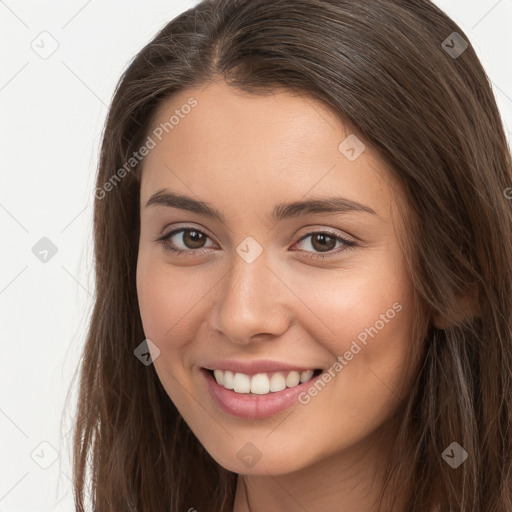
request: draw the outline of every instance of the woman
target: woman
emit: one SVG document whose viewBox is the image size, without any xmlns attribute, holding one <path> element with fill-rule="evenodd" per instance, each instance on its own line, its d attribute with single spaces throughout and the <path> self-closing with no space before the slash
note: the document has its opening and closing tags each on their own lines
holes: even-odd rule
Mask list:
<svg viewBox="0 0 512 512">
<path fill-rule="evenodd" d="M 512 185 L 511 155 L 488 79 L 464 32 L 429 0 L 222 0 L 205 1 L 174 19 L 137 55 L 118 84 L 105 128 L 95 196 L 96 301 L 82 361 L 78 417 L 73 445 L 76 510 L 84 510 L 87 491 L 96 511 L 209 511 L 324 510 L 497 512 L 512 509 L 512 211 L 507 192 Z"/>
</svg>

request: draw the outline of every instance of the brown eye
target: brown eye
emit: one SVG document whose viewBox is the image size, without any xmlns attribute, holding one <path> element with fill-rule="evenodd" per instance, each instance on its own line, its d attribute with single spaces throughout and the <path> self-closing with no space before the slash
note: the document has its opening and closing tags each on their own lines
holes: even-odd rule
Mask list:
<svg viewBox="0 0 512 512">
<path fill-rule="evenodd" d="M 183 230 L 182 240 L 185 245 L 190 249 L 194 249 L 201 248 L 204 244 L 207 236 L 200 232 L 195 230 L 190 230 L 186 229 L 188 230 Z"/>
<path fill-rule="evenodd" d="M 347 239 L 337 234 L 328 232 L 314 232 L 306 235 L 299 240 L 299 244 L 303 244 L 307 247 L 303 247 L 309 258 L 326 258 L 331 256 L 335 256 L 342 252 L 352 249 L 356 246 L 356 242 Z"/>
<path fill-rule="evenodd" d="M 334 237 L 321 233 L 312 235 L 311 244 L 314 249 L 320 251 L 320 252 L 327 251 L 334 249 L 336 245 L 336 240 Z"/>
<path fill-rule="evenodd" d="M 186 253 L 192 255 L 202 252 L 202 250 L 206 250 L 205 245 L 206 240 L 210 238 L 205 233 L 193 228 L 182 228 L 172 231 L 158 239 L 157 241 L 163 244 L 165 248 L 177 254 L 182 254 Z M 179 238 L 178 235 L 182 235 Z"/>
</svg>

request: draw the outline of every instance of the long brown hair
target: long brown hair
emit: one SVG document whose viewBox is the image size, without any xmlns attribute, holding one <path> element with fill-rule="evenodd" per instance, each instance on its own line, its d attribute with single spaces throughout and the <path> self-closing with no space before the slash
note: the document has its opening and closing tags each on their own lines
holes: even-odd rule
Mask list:
<svg viewBox="0 0 512 512">
<path fill-rule="evenodd" d="M 298 90 L 328 105 L 375 149 L 403 186 L 411 213 L 403 220 L 406 229 L 408 264 L 422 308 L 442 319 L 444 328 L 430 322 L 423 338 L 420 370 L 408 398 L 395 414 L 400 423 L 387 472 L 387 491 L 408 489 L 407 511 L 512 512 L 512 203 L 505 191 L 512 186 L 512 161 L 501 119 L 489 81 L 466 34 L 430 0 L 205 0 L 168 23 L 136 56 L 119 81 L 105 126 L 95 194 L 94 226 L 96 297 L 80 368 L 78 413 L 74 432 L 73 469 L 76 509 L 85 510 L 87 497 L 96 512 L 175 512 L 190 510 L 232 511 L 237 475 L 217 465 L 194 436 L 161 385 L 152 365 L 144 366 L 134 355 L 134 349 L 145 339 L 138 307 L 135 279 L 139 232 L 140 163 L 133 156 L 146 141 L 155 111 L 173 93 L 220 77 L 233 86 L 259 95 L 278 87 Z M 457 469 L 450 466 L 441 455 L 453 441 L 462 446 L 469 456 Z"/>
</svg>

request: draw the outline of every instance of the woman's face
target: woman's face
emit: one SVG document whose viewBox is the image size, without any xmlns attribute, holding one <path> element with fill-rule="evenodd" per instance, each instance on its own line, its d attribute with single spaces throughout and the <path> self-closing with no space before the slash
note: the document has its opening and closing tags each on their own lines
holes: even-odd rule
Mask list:
<svg viewBox="0 0 512 512">
<path fill-rule="evenodd" d="M 398 186 L 371 148 L 344 126 L 334 113 L 313 98 L 281 91 L 271 95 L 250 95 L 220 82 L 180 92 L 160 108 L 144 161 L 141 188 L 141 230 L 137 269 L 137 290 L 145 335 L 161 352 L 153 351 L 155 368 L 162 385 L 198 439 L 218 463 L 232 471 L 247 474 L 285 474 L 364 445 L 379 431 L 408 391 L 415 371 L 406 364 L 412 348 L 413 288 L 394 229 Z M 157 240 L 175 231 L 165 242 Z"/>
</svg>

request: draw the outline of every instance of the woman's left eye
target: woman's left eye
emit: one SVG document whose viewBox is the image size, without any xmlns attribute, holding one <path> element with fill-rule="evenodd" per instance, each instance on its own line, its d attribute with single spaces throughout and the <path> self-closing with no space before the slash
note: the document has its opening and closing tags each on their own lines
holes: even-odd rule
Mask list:
<svg viewBox="0 0 512 512">
<path fill-rule="evenodd" d="M 166 249 L 176 254 L 183 255 L 196 255 L 207 250 L 203 244 L 209 237 L 204 233 L 194 228 L 181 228 L 170 232 L 157 239 L 156 241 L 162 243 Z M 305 251 L 314 253 L 307 257 L 317 258 L 322 258 L 329 257 L 352 248 L 356 246 L 356 242 L 347 239 L 337 234 L 327 231 L 317 231 L 303 236 L 297 243 L 299 244 L 307 239 L 311 239 L 306 245 L 313 249 L 313 251 Z M 184 248 L 181 248 L 171 239 L 182 233 L 181 240 Z M 338 243 L 344 248 L 333 252 Z"/>
<path fill-rule="evenodd" d="M 340 252 L 348 250 L 354 247 L 356 243 L 341 236 L 330 232 L 320 231 L 322 232 L 315 232 L 307 234 L 300 239 L 298 243 L 299 243 L 309 238 L 311 239 L 306 245 L 320 251 L 320 253 L 316 253 L 312 256 L 308 257 L 321 258 L 329 257 L 340 253 Z M 338 242 L 343 247 L 343 249 L 332 252 Z M 325 255 L 321 253 L 327 253 Z"/>
</svg>

